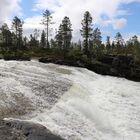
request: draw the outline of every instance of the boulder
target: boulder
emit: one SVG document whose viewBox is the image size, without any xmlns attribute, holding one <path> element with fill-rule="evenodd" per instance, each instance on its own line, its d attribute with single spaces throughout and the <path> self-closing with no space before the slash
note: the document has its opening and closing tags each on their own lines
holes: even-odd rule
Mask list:
<svg viewBox="0 0 140 140">
<path fill-rule="evenodd" d="M 45 127 L 39 124 L 34 123 L 32 122 L 16 120 L 1 120 L 0 123 L 0 139 L 3 140 L 65 140 L 63 139 L 59 136 L 56 135 L 51 132 Z"/>
</svg>

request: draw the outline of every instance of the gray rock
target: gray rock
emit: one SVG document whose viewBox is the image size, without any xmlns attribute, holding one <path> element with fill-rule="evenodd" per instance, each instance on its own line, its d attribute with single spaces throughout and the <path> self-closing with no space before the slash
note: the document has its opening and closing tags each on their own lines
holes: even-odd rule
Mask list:
<svg viewBox="0 0 140 140">
<path fill-rule="evenodd" d="M 12 120 L 4 120 L 0 121 L 0 140 L 65 140 L 61 138 L 62 137 L 57 136 L 51 132 L 45 127 L 39 124 L 37 124 L 30 122 L 26 121 Z"/>
</svg>

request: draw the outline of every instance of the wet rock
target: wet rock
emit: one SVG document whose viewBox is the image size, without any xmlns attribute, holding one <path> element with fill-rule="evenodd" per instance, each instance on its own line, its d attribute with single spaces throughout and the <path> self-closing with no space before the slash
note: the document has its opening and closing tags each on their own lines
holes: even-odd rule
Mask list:
<svg viewBox="0 0 140 140">
<path fill-rule="evenodd" d="M 4 60 L 9 61 L 10 60 L 23 61 L 30 61 L 32 59 L 28 56 L 4 56 Z"/>
<path fill-rule="evenodd" d="M 62 59 L 64 60 L 59 60 L 52 58 L 43 58 L 39 59 L 39 62 L 48 63 L 52 63 L 62 65 L 73 66 L 80 67 L 84 67 L 95 72 L 99 74 L 105 75 L 109 75 L 113 76 L 122 77 L 135 81 L 140 81 L 140 64 L 135 62 L 134 58 L 131 56 L 121 56 L 105 55 L 100 58 L 101 59 L 95 60 L 94 60 L 91 62 L 85 62 L 78 60 L 79 61 L 74 60 L 70 60 Z"/>
<path fill-rule="evenodd" d="M 73 66 L 80 67 L 84 67 L 84 63 L 83 63 L 79 60 L 69 60 L 67 59 L 63 60 L 65 59 L 61 59 L 47 58 L 41 58 L 40 57 L 39 62 L 46 63 L 52 63 L 62 65 Z"/>
<path fill-rule="evenodd" d="M 31 122 L 15 120 L 4 120 L 0 121 L 0 139 L 3 140 L 65 140 L 63 139 L 59 136 L 56 135 L 51 132 L 45 127 L 39 124 L 36 124 Z"/>
</svg>

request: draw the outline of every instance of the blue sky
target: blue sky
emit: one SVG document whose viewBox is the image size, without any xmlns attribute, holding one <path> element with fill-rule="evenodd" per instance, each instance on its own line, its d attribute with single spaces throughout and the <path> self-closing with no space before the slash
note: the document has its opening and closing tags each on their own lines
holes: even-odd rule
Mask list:
<svg viewBox="0 0 140 140">
<path fill-rule="evenodd" d="M 125 27 L 119 30 L 121 32 L 126 36 L 126 35 L 131 34 L 135 34 L 140 35 L 140 3 L 130 3 L 132 4 L 124 5 L 124 7 L 126 10 L 127 8 L 130 13 L 128 15 L 124 16 L 127 20 L 127 23 Z"/>
<path fill-rule="evenodd" d="M 42 16 L 42 12 L 46 9 L 53 11 L 53 12 L 52 16 L 55 23 L 52 27 L 53 28 L 58 28 L 59 25 L 64 16 L 66 16 L 70 17 L 73 26 L 73 36 L 74 40 L 78 40 L 80 37 L 80 33 L 79 31 L 81 27 L 81 21 L 83 17 L 83 13 L 87 10 L 92 14 L 94 27 L 98 27 L 101 29 L 103 36 L 103 40 L 105 40 L 105 36 L 109 35 L 113 38 L 117 32 L 121 32 L 125 39 L 135 34 L 139 36 L 140 36 L 140 0 L 114 0 L 110 1 L 106 0 L 13 0 L 11 3 L 9 0 L 5 0 L 0 2 L 2 10 L 1 8 L 0 12 L 1 12 L 0 16 L 3 16 L 1 20 L 5 20 L 9 22 L 11 22 L 7 19 L 11 19 L 13 16 L 17 15 L 23 19 L 25 21 L 24 26 L 24 34 L 27 35 L 31 32 L 33 32 L 34 28 L 38 28 L 40 30 L 44 29 L 42 28 L 44 27 L 40 24 Z M 1 13 L 5 13 L 4 15 Z"/>
<path fill-rule="evenodd" d="M 118 16 L 118 18 L 125 18 L 127 21 L 126 25 L 124 27 L 115 29 L 110 25 L 107 27 L 103 27 L 100 25 L 96 25 L 99 26 L 103 31 L 110 32 L 112 37 L 115 36 L 116 32 L 121 32 L 121 33 L 124 37 L 125 38 L 126 38 L 135 34 L 139 36 L 140 34 L 140 3 L 136 2 L 133 3 L 124 5 L 121 5 L 123 9 L 127 10 L 129 12 L 126 15 Z"/>
</svg>

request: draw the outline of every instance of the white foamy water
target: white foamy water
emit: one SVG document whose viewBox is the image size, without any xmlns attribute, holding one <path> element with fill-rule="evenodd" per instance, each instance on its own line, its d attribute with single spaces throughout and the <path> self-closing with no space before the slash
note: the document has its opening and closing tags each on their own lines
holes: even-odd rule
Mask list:
<svg viewBox="0 0 140 140">
<path fill-rule="evenodd" d="M 36 122 L 41 124 L 45 126 L 53 132 L 59 135 L 68 140 L 140 140 L 140 82 L 134 82 L 121 78 L 112 77 L 99 75 L 86 69 L 62 66 L 51 64 L 42 64 L 38 62 L 10 62 L 0 61 L 0 72 L 1 74 L 0 87 L 4 87 L 0 91 L 7 97 L 10 102 L 3 102 L 0 100 L 3 104 L 0 106 L 10 105 L 11 103 L 18 104 L 18 102 L 10 96 L 19 94 L 18 93 L 22 93 L 22 96 L 27 97 L 23 99 L 28 100 L 27 111 L 21 118 Z M 29 107 L 31 108 L 31 112 L 29 112 Z M 7 78 L 11 78 L 10 80 L 6 79 Z"/>
</svg>

